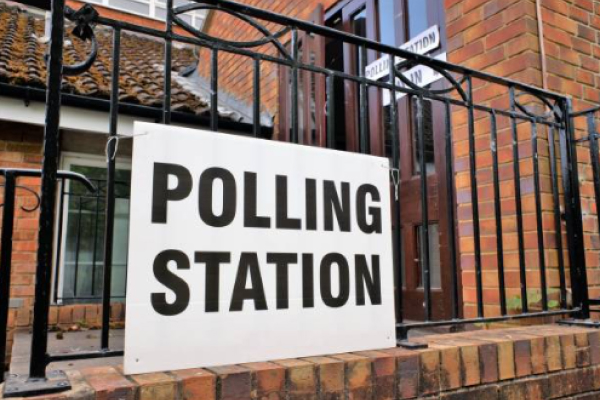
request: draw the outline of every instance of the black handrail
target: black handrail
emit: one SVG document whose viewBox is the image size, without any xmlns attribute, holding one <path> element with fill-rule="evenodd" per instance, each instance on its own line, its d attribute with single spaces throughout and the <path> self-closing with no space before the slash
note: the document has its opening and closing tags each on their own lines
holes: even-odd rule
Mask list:
<svg viewBox="0 0 600 400">
<path fill-rule="evenodd" d="M 4 199 L 2 219 L 2 229 L 0 241 L 0 324 L 5 329 L 0 329 L 0 367 L 4 368 L 6 356 L 7 332 L 10 297 L 10 290 L 12 258 L 12 245 L 14 224 L 15 203 L 18 177 L 42 177 L 42 170 L 24 169 L 0 168 L 0 176 L 5 177 L 4 190 Z M 59 179 L 76 181 L 81 183 L 91 192 L 96 192 L 96 188 L 92 182 L 84 176 L 75 172 L 65 171 L 57 171 L 57 178 Z M 0 377 L 0 382 L 4 382 L 4 373 Z M 34 209 L 28 209 L 29 213 Z M 37 275 L 35 279 L 40 279 Z"/>
</svg>

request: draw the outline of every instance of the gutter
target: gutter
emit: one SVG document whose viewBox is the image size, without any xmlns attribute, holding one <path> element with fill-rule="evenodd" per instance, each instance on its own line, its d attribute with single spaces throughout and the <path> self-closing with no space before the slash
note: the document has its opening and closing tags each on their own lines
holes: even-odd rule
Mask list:
<svg viewBox="0 0 600 400">
<path fill-rule="evenodd" d="M 26 86 L 18 86 L 0 82 L 0 94 L 10 97 L 22 99 L 27 107 L 30 101 L 46 102 L 46 89 L 37 88 Z M 67 93 L 62 93 L 61 98 L 61 105 L 106 112 L 110 112 L 110 100 L 95 98 Z M 122 114 L 144 118 L 151 119 L 159 123 L 162 118 L 162 109 L 160 108 L 128 103 L 119 103 L 118 108 L 119 114 Z M 188 113 L 172 111 L 172 122 L 174 122 L 196 126 L 200 128 L 210 128 L 210 116 L 200 116 Z M 224 119 L 219 119 L 219 128 L 234 133 L 238 133 L 250 135 L 253 134 L 253 125 Z M 273 133 L 273 128 L 264 127 L 260 128 L 262 133 L 261 138 L 271 138 Z"/>
</svg>

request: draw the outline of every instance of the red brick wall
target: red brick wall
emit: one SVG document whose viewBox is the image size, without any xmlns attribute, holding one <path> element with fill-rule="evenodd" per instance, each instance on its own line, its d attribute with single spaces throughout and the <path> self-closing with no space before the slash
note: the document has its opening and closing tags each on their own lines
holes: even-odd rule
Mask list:
<svg viewBox="0 0 600 400">
<path fill-rule="evenodd" d="M 11 299 L 17 299 L 22 300 L 22 304 L 16 311 L 15 321 L 11 323 L 15 326 L 21 328 L 30 326 L 32 322 L 32 311 L 34 295 L 37 242 L 39 223 L 39 210 L 32 212 L 26 212 L 22 208 L 35 208 L 37 201 L 35 196 L 27 191 L 18 188 L 14 225 L 11 283 Z M 0 167 L 7 167 L 41 169 L 42 155 L 42 128 L 30 125 L 5 122 L 0 122 Z M 70 306 L 52 306 L 49 315 L 49 322 L 51 326 L 59 326 L 63 328 L 67 328 L 72 325 L 81 323 L 90 327 L 100 327 L 102 307 L 97 304 L 81 304 Z M 118 325 L 124 321 L 124 308 L 122 303 L 117 303 L 112 306 L 111 313 L 111 321 Z M 27 187 L 39 193 L 40 187 L 39 178 L 19 178 L 18 185 Z M 3 188 L 0 192 L 0 205 L 3 201 Z M 0 227 L 2 222 L 0 212 Z"/>
<path fill-rule="evenodd" d="M 147 400 L 161 399 L 244 400 L 267 399 L 271 400 L 332 399 L 445 399 L 449 400 L 526 399 L 597 399 L 600 395 L 600 332 L 593 329 L 547 326 L 537 326 L 528 328 L 427 336 L 415 339 L 428 345 L 427 349 L 411 350 L 399 348 L 253 363 L 133 375 L 124 375 L 122 368 L 110 366 L 89 367 L 68 371 L 72 389 L 59 395 L 65 399 L 80 399 L 83 393 L 89 399 L 117 398 Z"/>
<path fill-rule="evenodd" d="M 247 57 L 239 56 L 224 52 L 220 52 L 218 61 L 219 67 L 219 88 L 239 99 L 248 105 L 252 105 L 253 85 L 253 77 L 252 73 L 253 61 Z M 206 31 L 210 36 L 233 41 L 250 41 L 259 39 L 263 37 L 259 32 L 248 24 L 225 13 L 215 13 L 210 18 L 207 24 Z M 336 0 L 277 1 L 267 0 L 241 0 L 239 2 L 288 16 L 305 20 L 309 18 L 318 5 L 322 4 L 325 9 L 336 2 Z M 272 63 L 263 61 L 261 67 L 261 100 L 262 112 L 268 111 L 278 122 L 279 102 L 279 66 Z M 200 55 L 199 73 L 205 77 L 210 77 L 210 52 L 204 48 Z M 261 52 L 271 55 L 278 55 L 277 51 L 271 44 L 257 49 Z M 269 23 L 265 26 L 273 32 L 279 31 L 283 26 Z M 290 40 L 290 34 L 280 39 L 284 45 Z"/>
<path fill-rule="evenodd" d="M 24 303 L 17 313 L 17 326 L 27 326 L 30 322 L 30 310 L 33 304 L 34 288 L 35 266 L 37 243 L 37 235 L 39 214 L 37 211 L 30 213 L 24 211 L 22 207 L 31 208 L 35 206 L 37 202 L 35 196 L 28 192 L 21 190 L 17 190 L 16 212 L 14 225 L 13 258 L 11 278 L 11 298 L 22 298 Z M 41 128 L 18 124 L 0 122 L 0 163 L 1 167 L 39 168 L 41 161 L 41 142 L 42 132 Z M 39 179 L 29 178 L 20 178 L 17 183 L 39 192 Z M 3 189 L 0 194 L 0 202 L 3 202 Z"/>
<path fill-rule="evenodd" d="M 543 16 L 548 67 L 548 89 L 572 96 L 575 110 L 581 110 L 600 105 L 600 0 L 582 0 L 558 1 L 544 0 L 543 5 Z M 589 146 L 586 141 L 578 145 L 579 174 L 581 183 L 582 209 L 584 220 L 585 255 L 588 272 L 588 280 L 591 286 L 590 296 L 594 298 L 600 297 L 600 241 L 598 231 L 597 212 L 594 201 Z M 586 135 L 586 116 L 575 119 L 576 135 L 579 139 Z"/>
<path fill-rule="evenodd" d="M 449 61 L 536 86 L 542 87 L 542 78 L 537 29 L 536 9 L 534 0 L 483 1 L 465 0 L 446 0 L 449 52 Z M 481 237 L 483 296 L 486 316 L 500 314 L 500 299 L 497 252 L 491 141 L 491 117 L 489 113 L 476 112 L 474 126 Z M 453 113 L 456 179 L 464 310 L 466 317 L 476 317 L 476 281 L 469 160 L 468 123 L 466 110 L 456 107 Z M 512 132 L 509 118 L 499 116 L 497 120 L 499 173 L 503 239 L 506 297 L 509 301 L 509 313 L 519 313 L 520 284 L 516 208 L 512 150 Z M 540 277 L 533 176 L 533 166 L 530 123 L 519 123 L 517 128 L 519 143 L 522 203 L 526 276 L 530 298 L 539 297 Z M 558 287 L 558 255 L 553 231 L 554 221 L 552 211 L 551 184 L 549 173 L 547 132 L 540 128 L 538 141 L 541 179 L 544 239 L 548 284 L 554 288 Z M 474 79 L 474 102 L 505 110 L 510 109 L 508 88 Z M 552 300 L 558 300 L 558 292 L 554 289 L 549 292 Z M 526 104 L 539 106 L 531 99 L 524 99 Z M 541 306 L 533 301 L 532 308 Z"/>
<path fill-rule="evenodd" d="M 536 5 L 534 0 L 446 0 L 446 12 L 449 49 L 449 61 L 540 87 L 545 79 L 549 90 L 572 97 L 576 111 L 600 102 L 599 80 L 600 65 L 598 40 L 600 36 L 600 2 L 596 0 L 541 0 L 547 70 L 547 75 L 543 77 L 537 23 Z M 475 129 L 478 173 L 480 220 L 482 236 L 484 298 L 487 316 L 499 313 L 496 241 L 496 225 L 493 216 L 493 190 L 491 178 L 490 115 L 476 113 Z M 455 128 L 458 211 L 465 312 L 467 316 L 474 316 L 476 299 L 473 248 L 473 228 L 468 168 L 467 113 L 456 109 L 453 118 Z M 520 297 L 518 269 L 516 224 L 510 129 L 509 119 L 498 117 L 498 147 L 502 201 L 506 278 L 509 300 Z M 528 285 L 534 291 L 540 284 L 535 206 L 533 191 L 533 168 L 531 142 L 531 129 L 529 124 L 519 124 L 518 128 L 527 276 Z M 548 148 L 548 131 L 541 128 L 539 135 L 543 227 L 548 284 L 554 288 L 559 286 L 557 239 L 555 234 Z M 600 282 L 600 258 L 595 205 L 584 199 L 584 222 L 586 233 L 586 255 L 589 271 L 588 276 L 591 284 L 597 287 Z M 509 106 L 508 90 L 498 85 L 481 83 L 475 80 L 475 102 L 505 109 Z M 582 144 L 579 149 L 580 173 L 583 196 L 592 196 L 593 192 L 587 144 Z M 536 105 L 539 111 L 543 111 L 540 105 L 531 99 L 524 99 L 525 104 Z M 557 290 L 552 289 L 550 298 L 557 301 Z M 584 128 L 585 118 L 576 123 L 580 130 Z M 600 296 L 600 290 L 593 288 L 592 297 Z M 563 235 L 563 247 L 567 238 Z"/>
</svg>

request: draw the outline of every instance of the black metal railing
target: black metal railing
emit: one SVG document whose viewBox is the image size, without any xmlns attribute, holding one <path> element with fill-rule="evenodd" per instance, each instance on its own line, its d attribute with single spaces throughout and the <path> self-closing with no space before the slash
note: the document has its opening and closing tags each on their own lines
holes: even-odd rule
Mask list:
<svg viewBox="0 0 600 400">
<path fill-rule="evenodd" d="M 581 177 L 576 199 L 582 210 L 581 227 L 585 254 L 596 257 L 600 251 L 600 244 L 598 240 L 600 233 L 600 150 L 598 142 L 600 135 L 598 131 L 600 114 L 600 105 L 583 111 L 576 112 L 571 115 L 574 146 L 575 150 L 579 149 L 582 159 L 571 167 L 578 170 Z M 589 311 L 595 314 L 600 313 L 600 294 L 597 290 L 589 289 Z M 586 270 L 587 274 L 579 277 L 583 284 L 587 284 L 588 275 L 593 274 L 599 270 L 600 266 L 597 259 L 590 257 Z M 597 326 L 595 322 L 589 322 L 588 325 Z"/>
<path fill-rule="evenodd" d="M 62 75 L 79 73 L 84 67 L 71 68 L 62 64 L 65 8 L 64 0 L 52 1 L 52 29 L 49 49 L 44 156 L 42 172 L 40 226 L 31 359 L 28 384 L 44 382 L 48 362 L 119 355 L 123 352 L 111 350 L 108 338 L 115 203 L 115 154 L 118 135 L 121 38 L 125 31 L 146 35 L 165 42 L 162 123 L 171 124 L 172 59 L 174 42 L 209 49 L 206 61 L 211 89 L 210 129 L 220 130 L 219 110 L 220 54 L 231 54 L 250 61 L 248 75 L 252 83 L 253 135 L 261 137 L 261 68 L 268 65 L 289 70 L 290 141 L 298 144 L 305 135 L 300 126 L 300 74 L 318 76 L 325 92 L 325 142 L 329 148 L 335 147 L 342 104 L 336 104 L 335 88 L 341 82 L 356 89 L 357 118 L 351 127 L 356 134 L 354 151 L 373 152 L 370 145 L 373 135 L 387 136 L 392 167 L 390 185 L 393 192 L 394 260 L 398 339 L 406 339 L 411 328 L 483 323 L 535 317 L 570 316 L 580 319 L 589 318 L 589 307 L 576 144 L 571 105 L 566 97 L 521 83 L 416 54 L 333 29 L 226 0 L 200 0 L 178 7 L 168 0 L 166 29 L 158 30 L 98 16 L 86 5 L 87 12 L 66 14 L 77 23 L 83 39 L 96 43 L 90 23 L 113 29 L 109 140 L 107 150 L 102 277 L 103 329 L 99 351 L 67 355 L 48 355 L 47 336 L 57 187 L 58 137 Z M 419 172 L 411 178 L 418 193 L 419 241 L 419 294 L 422 298 L 422 322 L 407 321 L 403 295 L 402 246 L 401 231 L 406 213 L 402 200 L 408 197 L 399 174 L 404 163 L 400 149 L 401 117 L 414 120 L 415 154 Z M 343 43 L 358 50 L 358 72 L 354 74 L 305 61 L 300 55 L 300 38 L 309 35 Z M 212 37 L 187 24 L 180 16 L 192 10 L 207 10 L 241 20 L 255 29 L 258 36 L 243 43 Z M 443 273 L 447 274 L 451 305 L 448 318 L 436 318 L 435 299 L 440 289 L 432 286 L 433 262 L 430 256 L 430 224 L 445 220 L 440 230 L 447 250 Z M 426 158 L 432 144 L 443 149 L 440 168 L 446 204 L 430 207 L 433 196 Z M 442 88 L 420 87 L 402 73 L 419 64 L 437 71 L 445 82 Z M 364 73 L 369 52 L 391 58 L 394 65 L 383 80 L 370 80 Z M 377 99 L 385 92 L 391 100 L 385 111 L 387 132 L 373 132 L 367 119 L 373 118 L 372 109 L 386 107 Z M 425 108 L 436 108 L 441 140 L 431 140 Z M 394 99 L 403 96 L 411 101 L 413 112 L 407 116 Z M 596 135 L 592 133 L 590 141 L 598 167 Z M 89 66 L 97 54 L 92 44 L 89 59 L 81 64 Z M 9 283 L 4 278 L 2 294 L 7 297 Z M 3 235 L 2 255 L 10 254 Z M 596 188 L 600 187 L 598 176 L 594 173 Z M 7 276 L 3 259 L 2 275 Z M 491 278 L 496 284 L 484 284 Z"/>
<path fill-rule="evenodd" d="M 18 189 L 26 190 L 37 198 L 37 204 L 30 208 L 22 207 L 23 211 L 28 212 L 35 212 L 41 204 L 41 199 L 36 192 L 26 187 L 18 185 L 18 179 L 24 177 L 41 177 L 43 171 L 28 169 L 0 169 L 0 176 L 4 176 L 4 191 L 3 195 L 4 201 L 2 205 L 2 229 L 0 241 L 0 263 L 2 267 L 0 270 L 0 281 L 2 286 L 0 288 L 0 326 L 4 327 L 0 331 L 0 365 L 5 365 L 6 352 L 9 303 L 10 299 L 10 291 L 12 256 L 12 245 L 16 207 L 16 193 Z M 57 171 L 55 175 L 63 184 L 66 180 L 80 182 L 86 190 L 93 193 L 97 190 L 94 184 L 83 175 L 67 171 Z M 46 336 L 48 332 L 43 332 Z M 4 375 L 1 380 L 4 381 Z"/>
</svg>

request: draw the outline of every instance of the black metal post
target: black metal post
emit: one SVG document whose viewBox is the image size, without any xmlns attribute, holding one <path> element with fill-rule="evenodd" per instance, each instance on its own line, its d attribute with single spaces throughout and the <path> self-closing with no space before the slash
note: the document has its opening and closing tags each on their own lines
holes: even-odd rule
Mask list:
<svg viewBox="0 0 600 400">
<path fill-rule="evenodd" d="M 527 279 L 525 258 L 523 224 L 521 186 L 519 142 L 516 117 L 511 116 L 511 127 L 513 154 L 513 168 L 516 211 L 517 229 L 518 251 L 521 293 L 521 299 L 522 313 L 528 313 L 528 306 Z M 513 113 L 516 109 L 515 88 L 511 86 L 509 90 L 510 100 L 510 108 Z"/>
<path fill-rule="evenodd" d="M 261 92 L 260 88 L 261 80 L 261 61 L 259 57 L 254 59 L 253 90 L 253 133 L 255 137 L 259 137 L 261 134 Z"/>
<path fill-rule="evenodd" d="M 359 86 L 359 138 L 360 140 L 359 151 L 364 154 L 369 154 L 369 140 L 368 123 L 369 119 L 368 108 L 368 96 L 366 83 L 362 82 Z M 359 61 L 358 59 L 359 76 L 363 78 L 365 77 L 367 62 L 367 50 L 365 46 L 360 46 L 359 49 Z"/>
<path fill-rule="evenodd" d="M 535 120 L 533 120 L 531 124 L 531 131 L 533 171 L 536 214 L 536 220 L 538 243 L 538 260 L 539 264 L 540 280 L 542 303 L 542 309 L 547 312 L 548 308 L 547 283 L 546 274 L 546 264 L 544 252 L 544 240 L 541 191 L 538 146 L 538 128 Z"/>
<path fill-rule="evenodd" d="M 54 217 L 56 197 L 56 184 L 58 161 L 58 142 L 60 123 L 60 112 L 63 58 L 64 24 L 64 14 L 65 0 L 53 0 L 52 4 L 50 49 L 48 65 L 46 109 L 41 184 L 40 222 L 39 229 L 34 307 L 33 314 L 33 327 L 29 376 L 30 380 L 39 379 L 46 380 L 46 364 L 47 338 L 51 285 L 51 274 L 53 249 Z"/>
<path fill-rule="evenodd" d="M 7 336 L 10 293 L 10 286 L 12 255 L 12 245 L 14 225 L 15 191 L 16 179 L 13 173 L 7 173 L 5 176 L 4 201 L 2 219 L 2 234 L 0 246 L 0 314 L 0 346 L 0 367 L 2 370 L 0 377 L 0 383 L 4 381 L 4 374 L 7 345 Z"/>
<path fill-rule="evenodd" d="M 588 319 L 590 315 L 589 305 L 589 297 L 585 258 L 585 249 L 583 235 L 581 204 L 578 173 L 577 151 L 574 135 L 575 131 L 573 122 L 571 118 L 572 105 L 571 100 L 566 100 L 563 114 L 564 116 L 565 129 L 561 131 L 561 156 L 562 160 L 565 203 L 565 211 L 567 230 L 567 243 L 569 250 L 569 256 L 573 307 L 581 310 L 573 316 L 578 319 Z"/>
<path fill-rule="evenodd" d="M 219 118 L 218 111 L 218 82 L 219 78 L 218 65 L 218 51 L 215 47 L 211 51 L 211 91 L 210 95 L 211 99 L 210 103 L 211 107 L 211 131 L 218 131 L 218 122 Z"/>
<path fill-rule="evenodd" d="M 501 313 L 504 317 L 507 313 L 505 279 L 504 260 L 503 234 L 502 221 L 502 213 L 500 187 L 499 174 L 498 148 L 497 131 L 497 116 L 495 112 L 490 113 L 491 123 L 491 143 L 493 175 L 494 197 L 494 209 L 496 229 L 496 245 L 498 269 L 499 294 Z"/>
<path fill-rule="evenodd" d="M 171 72 L 172 64 L 172 51 L 173 29 L 172 30 L 173 22 L 173 0 L 166 0 L 166 15 L 167 13 L 166 21 L 165 44 L 164 69 L 164 88 L 163 111 L 163 115 L 162 122 L 165 124 L 170 124 L 172 111 L 171 108 L 171 94 L 172 90 L 171 85 L 172 76 Z"/>
<path fill-rule="evenodd" d="M 392 182 L 394 186 L 394 218 L 393 243 L 394 267 L 396 287 L 396 322 L 402 324 L 404 319 L 403 306 L 403 288 L 404 284 L 403 280 L 402 261 L 403 254 L 401 232 L 400 172 L 400 151 L 398 125 L 398 115 L 396 95 L 396 90 L 392 89 L 390 92 L 390 125 L 392 149 L 392 158 L 391 162 L 392 166 L 391 174 Z M 395 87 L 395 68 L 389 68 L 389 80 Z M 406 330 L 401 329 L 397 339 L 404 340 L 408 339 Z"/>
<path fill-rule="evenodd" d="M 567 299 L 566 276 L 563 249 L 562 230 L 562 221 L 560 207 L 558 180 L 558 172 L 556 155 L 555 131 L 554 127 L 550 127 L 548 136 L 550 164 L 552 181 L 553 205 L 553 210 L 555 229 L 556 244 L 558 255 L 560 291 L 560 302 L 561 308 L 566 309 L 567 307 Z"/>
<path fill-rule="evenodd" d="M 423 121 L 424 117 L 423 108 L 423 95 L 416 96 L 416 110 L 418 147 L 417 151 L 419 156 L 421 209 L 422 223 L 420 233 L 420 263 L 422 270 L 422 280 L 424 295 L 425 320 L 430 321 L 432 317 L 431 284 L 431 274 L 429 254 L 430 247 L 429 234 L 429 211 L 428 202 L 429 198 L 428 194 L 427 169 L 425 158 L 425 141 Z M 390 100 L 395 102 L 395 99 Z"/>
<path fill-rule="evenodd" d="M 595 112 L 590 112 L 587 116 L 587 122 L 590 154 L 590 158 L 591 160 L 593 177 L 595 200 L 599 231 L 600 233 L 600 164 L 599 155 L 598 136 L 596 131 Z"/>
<path fill-rule="evenodd" d="M 326 77 L 326 85 L 327 89 L 326 92 L 327 114 L 327 148 L 334 149 L 336 145 L 336 139 L 335 112 L 335 77 L 332 73 Z"/>
<path fill-rule="evenodd" d="M 469 161 L 472 219 L 473 230 L 474 250 L 476 280 L 477 310 L 477 314 L 480 318 L 484 316 L 483 293 L 482 267 L 481 258 L 481 239 L 480 232 L 479 209 L 476 156 L 475 121 L 474 113 L 473 90 L 473 86 L 472 77 L 467 78 L 468 90 L 468 125 Z"/>
<path fill-rule="evenodd" d="M 453 146 L 451 108 L 449 101 L 447 99 L 444 104 L 445 106 L 445 146 L 446 168 L 446 180 L 448 197 L 447 200 L 447 220 L 448 244 L 450 261 L 452 273 L 451 283 L 452 289 L 452 318 L 457 319 L 460 314 L 459 308 L 460 306 L 459 299 L 458 276 L 459 272 L 455 224 L 455 211 L 456 207 L 455 198 L 455 183 Z"/>
<path fill-rule="evenodd" d="M 105 211 L 104 256 L 103 285 L 102 296 L 102 317 L 101 350 L 109 350 L 109 343 L 111 296 L 112 266 L 114 225 L 115 203 L 115 171 L 116 167 L 115 159 L 116 143 L 118 123 L 118 102 L 120 67 L 120 30 L 115 29 L 113 33 L 113 49 L 110 116 L 109 131 L 110 140 L 108 144 L 107 159 L 107 173 L 106 192 Z"/>
<path fill-rule="evenodd" d="M 299 93 L 299 73 L 297 65 L 298 65 L 300 59 L 299 52 L 299 37 L 297 29 L 293 29 L 291 38 L 292 54 L 291 81 L 292 79 L 291 86 L 291 130 L 290 143 L 299 143 L 299 120 L 298 111 L 299 101 L 298 97 Z"/>
</svg>

